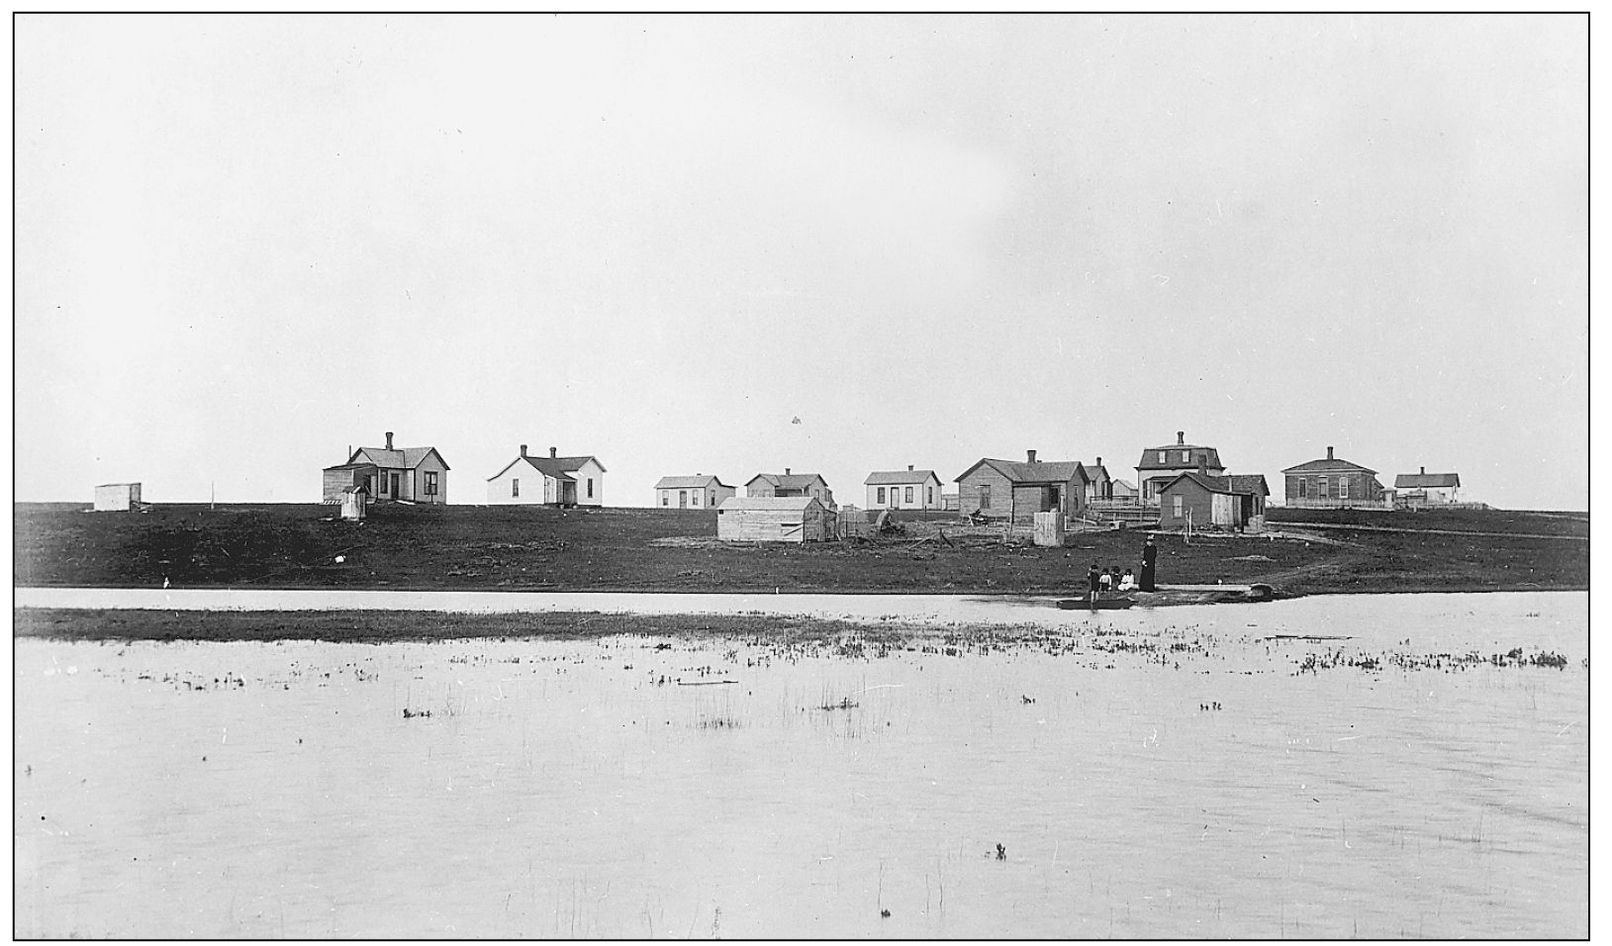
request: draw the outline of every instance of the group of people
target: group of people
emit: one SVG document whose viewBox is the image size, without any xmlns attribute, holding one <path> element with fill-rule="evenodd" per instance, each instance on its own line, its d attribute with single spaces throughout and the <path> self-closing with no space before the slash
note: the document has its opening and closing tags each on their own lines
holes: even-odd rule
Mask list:
<svg viewBox="0 0 1612 946">
<path fill-rule="evenodd" d="M 1129 567 L 1122 571 L 1116 564 L 1104 569 L 1095 562 L 1091 563 L 1087 576 L 1089 594 L 1094 600 L 1102 594 L 1121 593 L 1138 590 L 1151 592 L 1155 590 L 1154 584 L 1157 549 L 1152 538 L 1148 537 L 1142 551 L 1142 566 L 1140 580 Z"/>
</svg>

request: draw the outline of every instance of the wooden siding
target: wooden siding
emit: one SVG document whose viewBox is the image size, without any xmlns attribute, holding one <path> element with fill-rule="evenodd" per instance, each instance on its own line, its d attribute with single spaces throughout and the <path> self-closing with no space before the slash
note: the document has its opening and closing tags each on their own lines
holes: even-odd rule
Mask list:
<svg viewBox="0 0 1612 946">
<path fill-rule="evenodd" d="M 405 488 L 405 499 L 427 504 L 447 504 L 447 480 L 448 472 L 435 453 L 427 455 L 413 470 L 407 472 L 404 478 Z M 437 492 L 433 495 L 425 494 L 426 472 L 435 472 L 437 479 Z"/>
<path fill-rule="evenodd" d="M 824 541 L 827 537 L 828 525 L 827 512 L 817 505 L 811 505 L 801 510 L 765 510 L 731 509 L 720 510 L 718 518 L 718 538 L 725 541 L 759 541 L 801 543 L 808 541 Z"/>
<path fill-rule="evenodd" d="M 697 509 L 716 508 L 723 501 L 736 495 L 736 488 L 728 486 L 699 488 L 695 487 L 667 488 L 657 488 L 655 503 L 658 508 L 684 508 Z M 679 493 L 687 493 L 687 505 L 683 506 L 679 501 Z"/>
<path fill-rule="evenodd" d="M 991 518 L 1008 518 L 1012 517 L 1013 484 L 1006 476 L 988 464 L 982 464 L 972 471 L 963 479 L 959 481 L 959 511 L 962 515 L 971 516 L 978 513 Z M 990 507 L 982 510 L 979 505 L 979 486 L 988 486 L 990 490 Z"/>
<path fill-rule="evenodd" d="M 558 482 L 525 462 L 519 462 L 488 482 L 487 502 L 491 505 L 539 505 L 554 504 L 558 502 Z M 520 496 L 512 496 L 512 481 L 518 479 L 520 484 Z"/>
<path fill-rule="evenodd" d="M 568 472 L 576 481 L 576 504 L 584 506 L 604 506 L 604 470 L 590 457 L 578 470 Z M 588 480 L 593 479 L 593 495 L 588 497 Z"/>
<path fill-rule="evenodd" d="M 900 509 L 941 509 L 941 489 L 937 479 L 932 479 L 920 484 L 906 484 L 866 485 L 866 508 L 871 509 L 893 508 Z M 909 502 L 905 497 L 905 489 L 913 489 L 913 499 Z M 886 500 L 881 503 L 878 499 L 878 494 L 881 489 L 886 491 Z M 891 502 L 889 496 L 891 490 L 897 491 L 895 501 Z"/>
</svg>

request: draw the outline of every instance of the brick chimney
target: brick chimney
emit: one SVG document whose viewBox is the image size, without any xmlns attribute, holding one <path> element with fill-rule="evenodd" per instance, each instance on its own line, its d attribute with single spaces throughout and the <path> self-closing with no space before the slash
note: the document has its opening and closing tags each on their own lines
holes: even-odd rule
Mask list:
<svg viewBox="0 0 1612 946">
<path fill-rule="evenodd" d="M 791 475 L 791 468 L 786 467 L 785 470 L 785 475 Z"/>
<path fill-rule="evenodd" d="M 525 459 L 528 455 L 528 445 L 524 444 L 520 444 L 520 457 Z"/>
<path fill-rule="evenodd" d="M 557 448 L 552 446 L 550 448 L 550 459 L 557 459 Z"/>
<path fill-rule="evenodd" d="M 1420 474 L 1425 476 L 1425 466 L 1421 466 L 1420 469 Z"/>
<path fill-rule="evenodd" d="M 1037 451 L 1033 449 L 1029 449 L 1027 452 L 1027 462 L 1032 464 L 1037 462 L 1036 457 Z"/>
<path fill-rule="evenodd" d="M 385 449 L 389 451 L 394 449 L 393 446 L 393 432 L 387 431 L 385 434 Z"/>
<path fill-rule="evenodd" d="M 906 469 L 910 472 L 914 470 L 914 466 L 913 464 L 909 464 Z"/>
<path fill-rule="evenodd" d="M 1100 468 L 1103 466 L 1102 458 L 1099 455 L 1096 459 L 1096 466 Z"/>
<path fill-rule="evenodd" d="M 1334 446 L 1328 446 L 1326 459 L 1330 461 L 1330 460 L 1334 460 Z"/>
<path fill-rule="evenodd" d="M 1177 445 L 1184 445 L 1184 431 L 1177 431 Z"/>
</svg>

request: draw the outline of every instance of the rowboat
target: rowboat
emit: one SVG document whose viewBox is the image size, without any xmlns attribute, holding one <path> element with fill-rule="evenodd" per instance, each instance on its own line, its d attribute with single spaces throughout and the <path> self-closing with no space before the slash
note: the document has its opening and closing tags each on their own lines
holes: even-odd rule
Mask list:
<svg viewBox="0 0 1612 946">
<path fill-rule="evenodd" d="M 1116 610 L 1130 608 L 1136 603 L 1130 597 L 1119 596 L 1115 597 L 1093 599 L 1089 598 L 1059 599 L 1056 604 L 1060 609 L 1069 610 Z"/>
</svg>

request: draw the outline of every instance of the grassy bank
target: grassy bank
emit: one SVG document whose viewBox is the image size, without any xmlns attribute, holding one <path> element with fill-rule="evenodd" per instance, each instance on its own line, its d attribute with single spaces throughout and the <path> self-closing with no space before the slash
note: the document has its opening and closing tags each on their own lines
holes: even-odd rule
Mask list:
<svg viewBox="0 0 1612 946">
<path fill-rule="evenodd" d="M 738 545 L 715 542 L 715 512 L 684 510 L 381 506 L 363 524 L 332 521 L 331 508 L 313 505 L 159 506 L 147 514 L 94 513 L 43 505 L 14 506 L 14 583 L 21 586 L 204 587 L 580 591 L 743 591 L 1058 594 L 1079 586 L 1089 563 L 1138 567 L 1143 535 L 1133 531 L 1077 534 L 1066 548 L 1046 549 L 1004 542 L 991 534 L 970 534 L 956 518 L 926 516 L 910 524 L 909 537 L 862 544 Z M 1588 583 L 1587 515 L 1461 511 L 1441 514 L 1273 511 L 1272 523 L 1285 537 L 1159 537 L 1159 582 L 1167 584 L 1270 583 L 1287 593 L 1587 589 Z M 1328 523 L 1382 525 L 1409 532 L 1305 529 Z M 944 530 L 954 544 L 929 539 Z"/>
<path fill-rule="evenodd" d="M 463 614 L 397 611 L 324 611 L 268 612 L 46 609 L 18 608 L 13 611 L 15 636 L 90 642 L 201 640 L 219 642 L 308 640 L 349 643 L 377 643 L 488 638 L 578 640 L 625 634 L 648 636 L 731 636 L 773 642 L 780 640 L 832 640 L 849 635 L 872 641 L 893 640 L 939 631 L 933 627 L 896 623 L 864 624 L 835 620 L 752 615 L 641 615 L 580 612 L 517 614 Z"/>
</svg>

